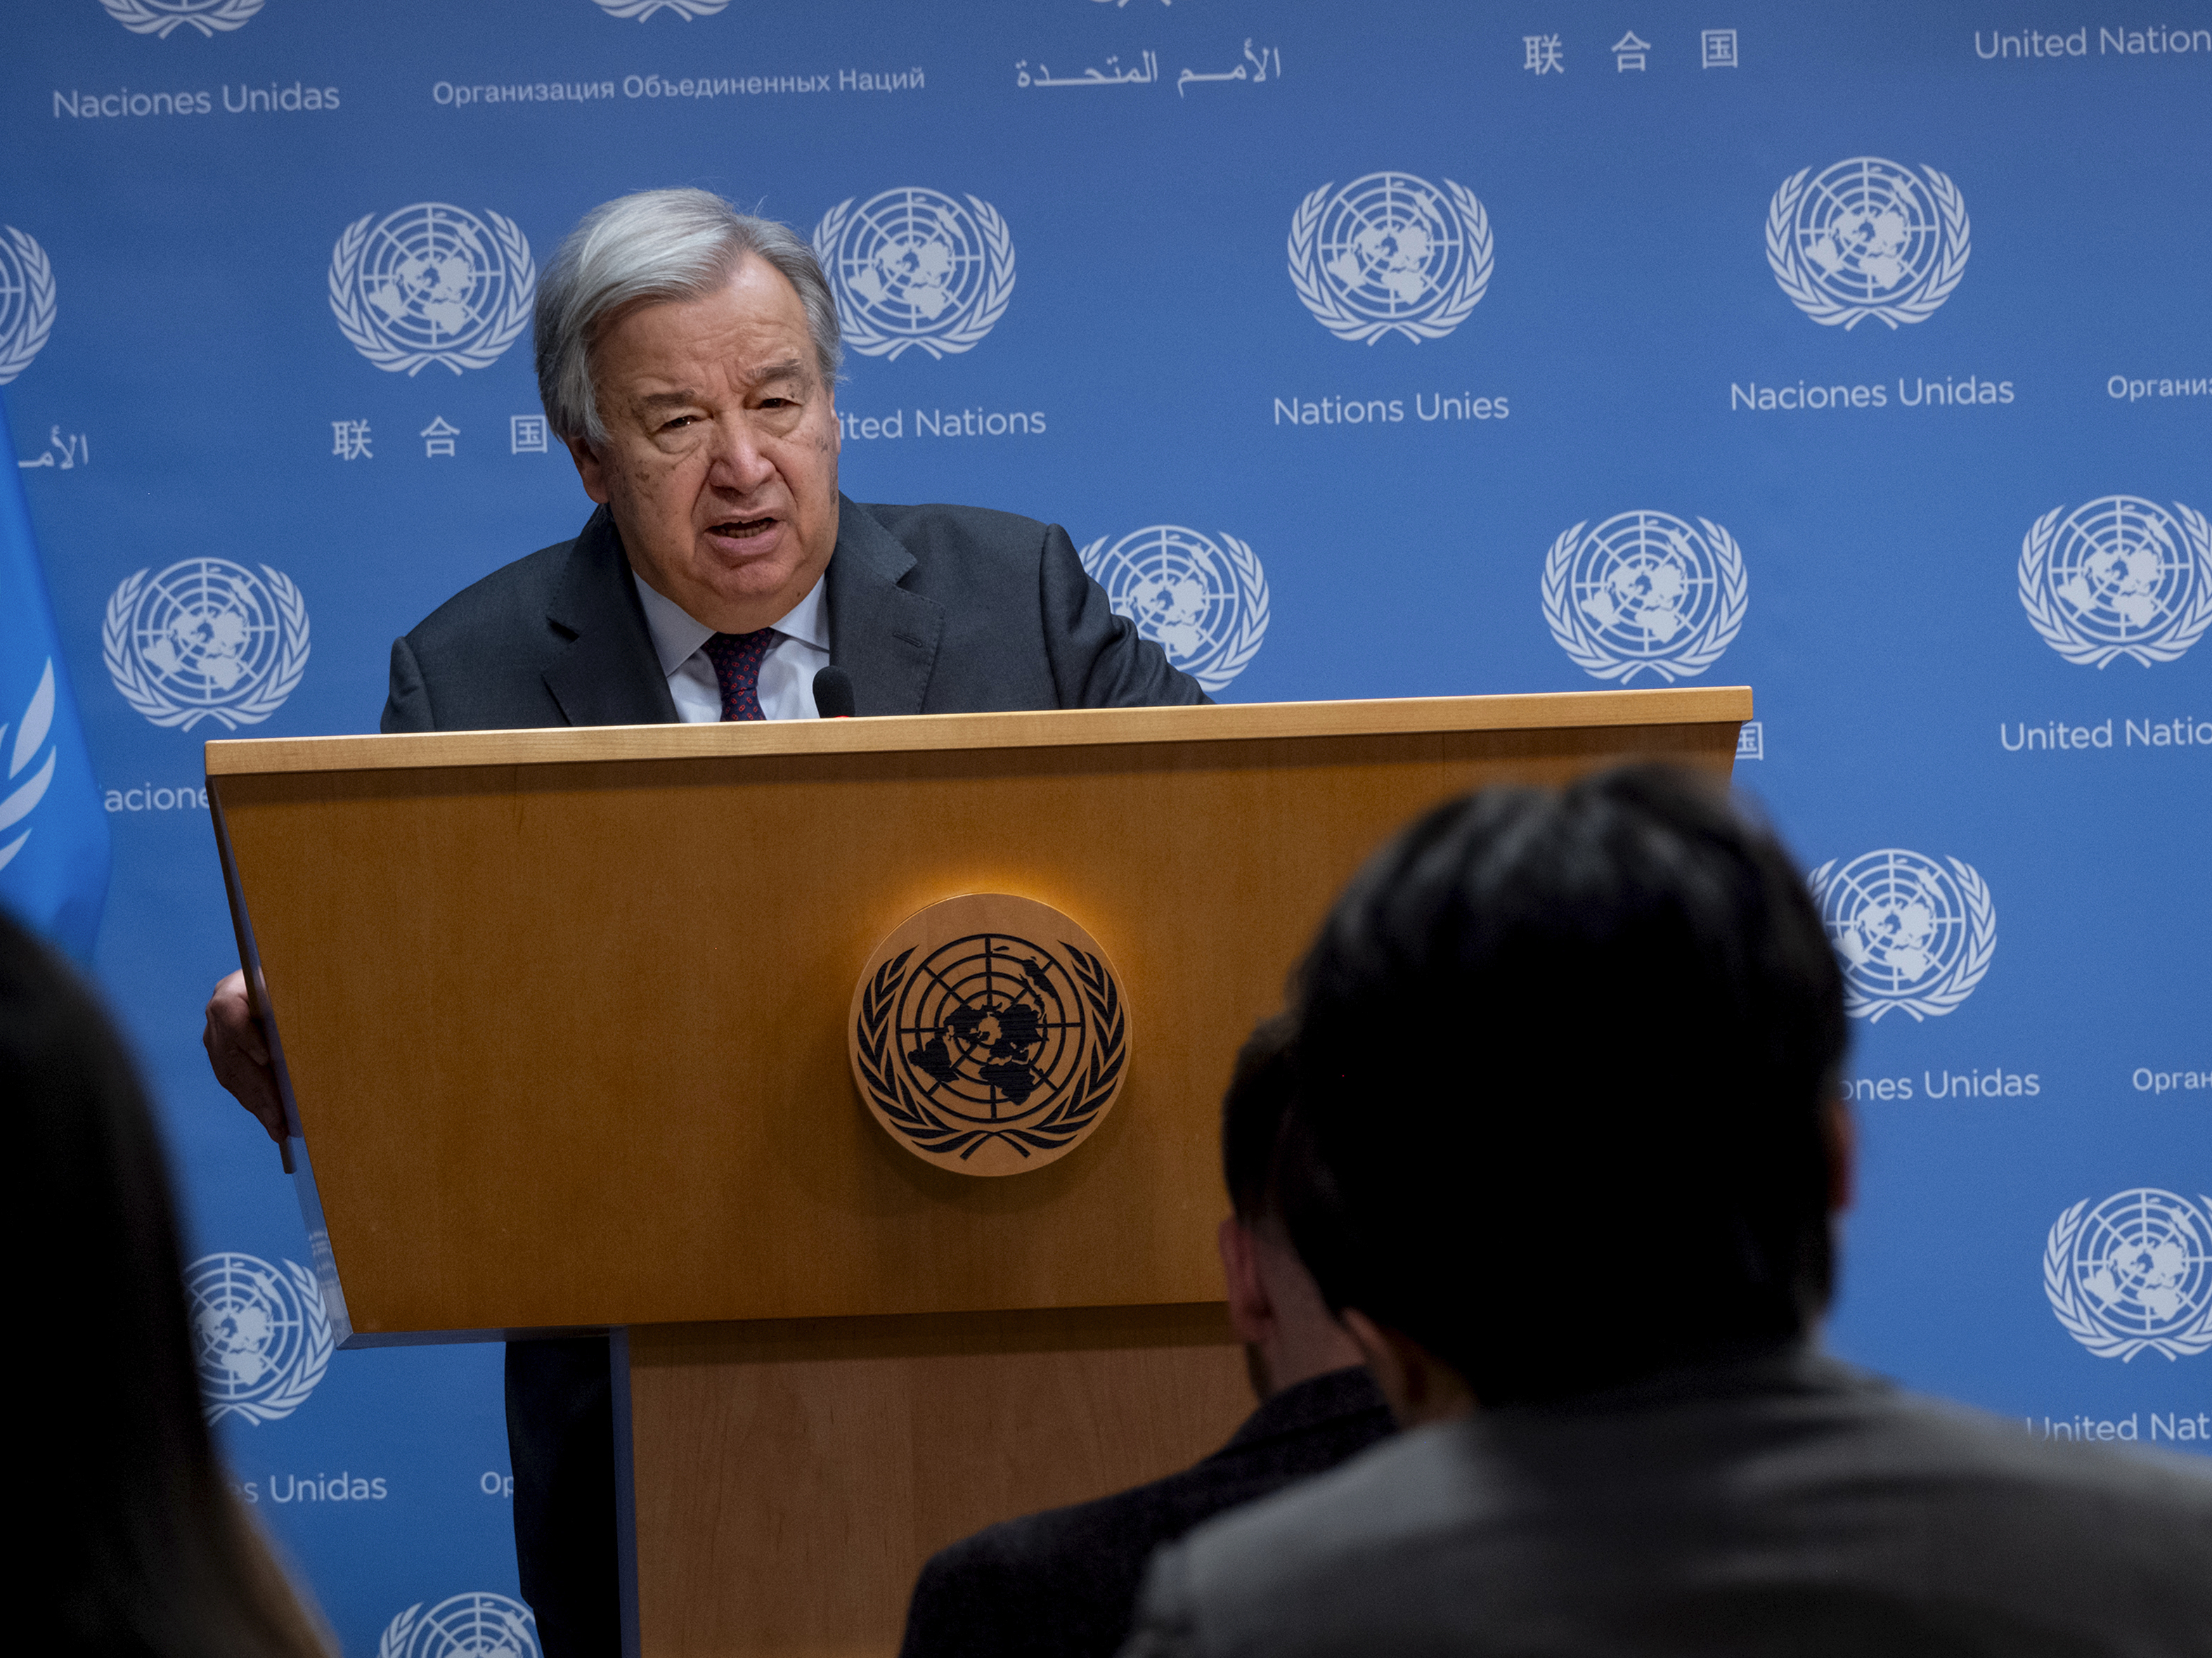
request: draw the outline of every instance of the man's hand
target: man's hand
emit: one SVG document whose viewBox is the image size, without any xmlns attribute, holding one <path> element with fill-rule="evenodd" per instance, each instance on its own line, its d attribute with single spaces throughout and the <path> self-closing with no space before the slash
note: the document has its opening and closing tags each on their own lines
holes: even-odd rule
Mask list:
<svg viewBox="0 0 2212 1658">
<path fill-rule="evenodd" d="M 252 1007 L 243 971 L 231 973 L 216 985 L 207 1005 L 204 1043 L 217 1080 L 264 1125 L 272 1140 L 282 1143 L 284 1138 L 284 1117 L 265 1034 Z"/>
</svg>

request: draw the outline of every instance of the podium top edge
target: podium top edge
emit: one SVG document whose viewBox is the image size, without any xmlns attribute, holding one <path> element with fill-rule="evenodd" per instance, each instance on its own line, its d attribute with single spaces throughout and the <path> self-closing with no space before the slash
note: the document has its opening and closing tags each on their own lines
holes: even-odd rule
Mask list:
<svg viewBox="0 0 2212 1658">
<path fill-rule="evenodd" d="M 205 768 L 209 777 L 359 770 L 406 769 L 823 754 L 1212 742 L 1552 729 L 1741 723 L 1753 714 L 1750 687 L 1723 686 L 1354 701 L 1093 709 L 767 721 L 221 740 L 205 744 Z"/>
</svg>

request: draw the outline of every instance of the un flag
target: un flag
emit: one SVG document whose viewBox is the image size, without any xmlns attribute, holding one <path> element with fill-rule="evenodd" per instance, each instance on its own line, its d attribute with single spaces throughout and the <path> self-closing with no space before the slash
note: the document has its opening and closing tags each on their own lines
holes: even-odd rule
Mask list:
<svg viewBox="0 0 2212 1658">
<path fill-rule="evenodd" d="M 110 851 L 108 827 L 66 673 L 27 515 L 12 440 L 0 411 L 0 446 L 7 463 L 0 485 L 0 902 L 88 966 L 107 887 Z"/>
</svg>

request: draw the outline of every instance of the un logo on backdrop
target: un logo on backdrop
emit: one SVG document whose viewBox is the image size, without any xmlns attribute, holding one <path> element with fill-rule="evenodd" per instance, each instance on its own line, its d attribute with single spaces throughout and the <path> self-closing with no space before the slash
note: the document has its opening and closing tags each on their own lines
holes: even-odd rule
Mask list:
<svg viewBox="0 0 2212 1658">
<path fill-rule="evenodd" d="M 2039 518 L 2024 538 L 2018 574 L 2019 598 L 2035 631 L 2071 664 L 2103 667 L 2121 655 L 2147 665 L 2179 659 L 2212 625 L 2212 530 L 2203 514 L 2177 501 L 2172 513 L 2150 501 L 2125 495 L 2100 498 L 2069 513 L 2062 506 Z"/>
<path fill-rule="evenodd" d="M 9 726 L 0 722 L 0 750 L 9 754 L 4 781 L 0 784 L 0 835 L 27 818 L 40 802 L 49 788 L 58 762 L 58 749 L 46 744 L 56 705 L 56 682 L 52 658 L 46 659 L 36 686 L 16 725 L 13 748 L 4 748 Z M 0 847 L 0 869 L 4 869 L 32 836 L 33 828 L 27 828 Z M 21 784 L 15 780 L 44 753 L 43 762 Z"/>
<path fill-rule="evenodd" d="M 1871 316 L 1892 327 L 1924 320 L 1942 305 L 1961 280 L 1970 252 L 1970 224 L 1960 192 L 1947 176 L 1925 166 L 1917 176 L 1910 167 L 1877 157 L 1857 157 L 1834 164 L 1814 177 L 1807 167 L 1784 181 L 1771 200 L 1766 229 L 1766 253 L 1778 284 L 1798 307 L 1823 325 L 1842 325 L 1848 330 Z"/>
<path fill-rule="evenodd" d="M 40 244 L 29 234 L 13 227 L 0 225 L 0 385 L 9 383 L 28 367 L 47 340 L 57 315 L 56 287 L 49 259 Z"/>
<path fill-rule="evenodd" d="M 2174 1359 L 2212 1350 L 2212 1195 L 2194 1205 L 2181 1195 L 2155 1188 L 2139 1188 L 2117 1193 L 2093 1207 L 2087 1199 L 2063 1212 L 2048 1234 L 2044 1262 L 2045 1289 L 2056 1317 L 2070 1335 L 2096 1356 L 2128 1361 L 2147 1348 Z"/>
<path fill-rule="evenodd" d="M 1103 537 L 1081 550 L 1083 568 L 1105 589 L 1114 610 L 1134 621 L 1142 637 L 1159 644 L 1175 666 L 1194 677 L 1211 694 L 1225 689 L 1257 653 L 1268 625 L 1270 598 L 1262 566 L 1249 545 L 1224 533 L 1218 539 L 1183 526 L 1157 525 L 1133 531 L 1109 546 Z"/>
<path fill-rule="evenodd" d="M 1356 179 L 1340 191 L 1327 183 L 1305 197 L 1295 214 L 1288 239 L 1289 274 L 1302 301 L 1321 324 L 1340 339 L 1370 343 L 1395 331 L 1416 342 L 1449 336 L 1482 299 L 1493 269 L 1493 240 L 1485 209 L 1470 191 L 1447 178 L 1440 187 L 1414 175 L 1383 171 Z"/>
<path fill-rule="evenodd" d="M 1946 865 L 1915 852 L 1888 847 L 1866 853 L 1838 869 L 1834 859 L 1820 866 L 1808 878 L 1825 926 L 1844 968 L 1847 1013 L 1876 1022 L 1888 1011 L 1904 1010 L 1917 1022 L 1950 1012 L 1969 996 L 1991 965 L 1996 940 L 1994 908 L 1986 885 L 1973 868 L 1954 857 Z"/>
<path fill-rule="evenodd" d="M 379 1642 L 378 1658 L 541 1658 L 533 1613 L 526 1604 L 495 1593 L 480 1592 L 452 1596 L 425 1610 L 419 1602 L 400 1612 L 386 1628 Z"/>
<path fill-rule="evenodd" d="M 614 17 L 644 21 L 662 9 L 672 11 L 687 21 L 697 17 L 713 16 L 725 9 L 730 0 L 595 0 L 601 9 Z"/>
<path fill-rule="evenodd" d="M 1627 683 L 1647 670 L 1666 683 L 1701 673 L 1720 657 L 1740 630 L 1747 610 L 1747 577 L 1741 550 L 1723 527 L 1701 517 L 1695 525 L 1664 512 L 1641 510 L 1616 514 L 1584 533 L 1586 520 L 1559 536 L 1547 555 L 1540 589 L 1544 617 L 1556 641 L 1573 662 L 1595 677 Z"/>
<path fill-rule="evenodd" d="M 250 1254 L 221 1253 L 201 1257 L 189 1266 L 184 1276 L 204 1409 L 211 1423 L 234 1413 L 256 1424 L 285 1418 L 304 1403 L 327 1370 L 333 1347 L 332 1335 L 315 1277 L 308 1269 L 288 1260 L 280 1269 Z"/>
<path fill-rule="evenodd" d="M 133 708 L 158 726 L 190 728 L 210 717 L 229 729 L 263 721 L 281 706 L 300 683 L 310 653 L 309 617 L 297 585 L 270 566 L 260 566 L 265 582 L 240 565 L 216 557 L 181 561 L 151 576 L 143 569 L 121 582 L 108 601 L 103 629 L 103 660 L 116 688 Z"/>
<path fill-rule="evenodd" d="M 264 0 L 100 0 L 109 15 L 133 33 L 165 38 L 181 26 L 196 29 L 204 38 L 239 28 L 261 9 Z"/>
<path fill-rule="evenodd" d="M 933 359 L 967 351 L 985 337 L 1006 309 L 1015 284 L 1015 252 L 1005 220 L 992 205 L 970 194 L 964 207 L 951 196 L 933 190 L 909 186 L 882 192 L 857 205 L 851 197 L 828 210 L 813 233 L 813 246 L 836 293 L 845 343 L 866 355 L 896 358 L 908 349 L 920 348 Z"/>
<path fill-rule="evenodd" d="M 414 374 L 428 363 L 439 362 L 456 373 L 490 366 L 528 325 L 534 297 L 535 268 L 528 242 L 514 222 L 489 210 L 482 218 L 443 203 L 410 204 L 378 220 L 373 213 L 349 226 L 335 244 L 328 276 L 329 301 L 341 331 L 361 354 L 383 369 Z"/>
</svg>

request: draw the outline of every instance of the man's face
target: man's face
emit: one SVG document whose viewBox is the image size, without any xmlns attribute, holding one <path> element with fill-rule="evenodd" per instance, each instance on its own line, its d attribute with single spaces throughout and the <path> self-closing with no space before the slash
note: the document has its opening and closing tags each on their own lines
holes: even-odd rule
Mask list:
<svg viewBox="0 0 2212 1658">
<path fill-rule="evenodd" d="M 797 291 L 761 258 L 747 257 L 725 288 L 704 299 L 646 304 L 623 317 L 601 336 L 591 359 L 595 392 L 608 440 L 596 450 L 574 438 L 568 444 L 588 495 L 609 506 L 634 568 L 646 582 L 702 623 L 734 634 L 770 625 L 803 598 L 826 567 L 838 537 L 838 430 L 831 388 L 823 382 Z"/>
</svg>

